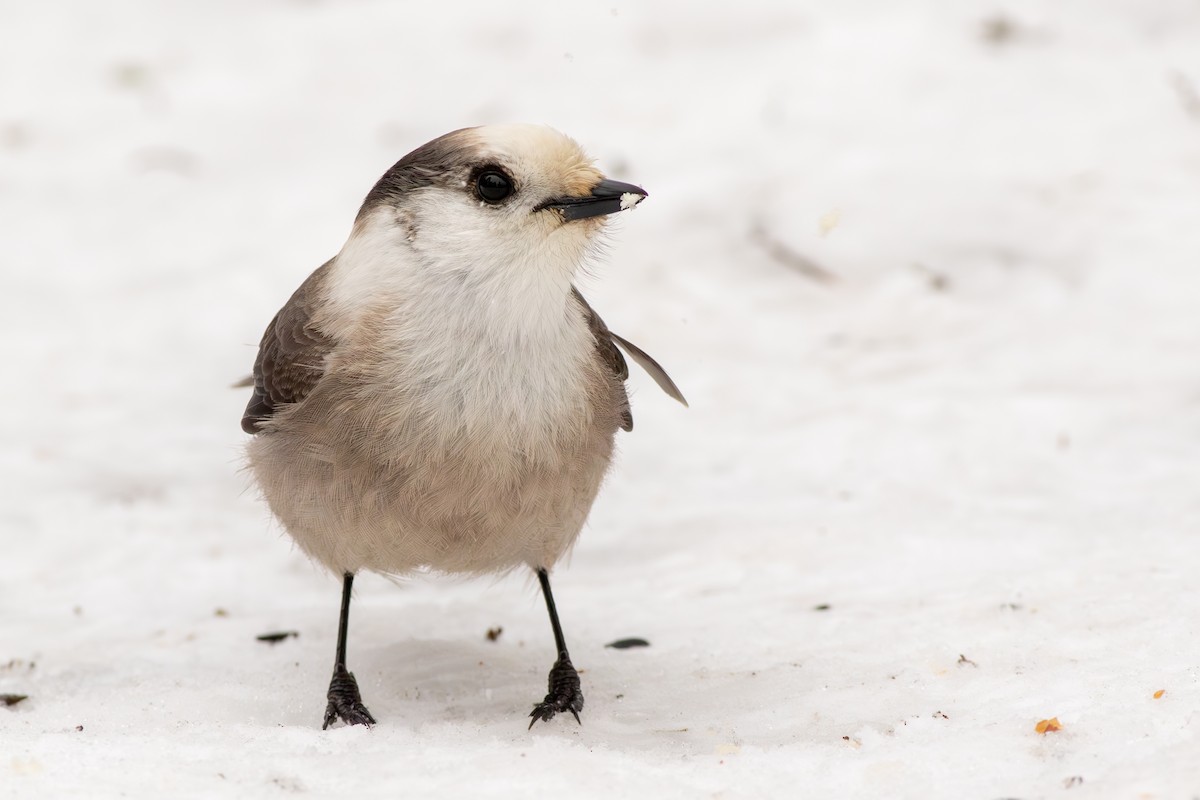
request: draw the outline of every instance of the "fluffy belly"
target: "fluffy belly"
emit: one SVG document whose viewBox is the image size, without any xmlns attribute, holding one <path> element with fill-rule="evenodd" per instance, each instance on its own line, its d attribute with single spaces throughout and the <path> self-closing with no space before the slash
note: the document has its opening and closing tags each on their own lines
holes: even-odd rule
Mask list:
<svg viewBox="0 0 1200 800">
<path fill-rule="evenodd" d="M 531 455 L 519 447 L 493 441 L 439 450 L 424 444 L 364 447 L 352 424 L 292 415 L 258 436 L 249 445 L 250 465 L 272 510 L 302 550 L 337 574 L 365 569 L 397 575 L 422 567 L 448 572 L 478 573 L 504 570 L 524 564 L 548 568 L 568 551 L 581 530 L 610 462 L 615 423 L 583 426 L 574 435 L 560 437 L 551 457 Z"/>
</svg>

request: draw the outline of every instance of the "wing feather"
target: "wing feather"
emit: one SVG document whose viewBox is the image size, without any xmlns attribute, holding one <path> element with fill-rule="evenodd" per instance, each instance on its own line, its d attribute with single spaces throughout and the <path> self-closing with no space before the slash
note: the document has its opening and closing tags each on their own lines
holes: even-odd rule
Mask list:
<svg viewBox="0 0 1200 800">
<path fill-rule="evenodd" d="M 572 293 L 583 310 L 590 329 L 596 341 L 597 356 L 621 382 L 622 426 L 627 431 L 632 430 L 633 420 L 624 384 L 628 377 L 628 366 L 621 352 L 622 347 L 638 365 L 643 368 L 666 394 L 687 406 L 687 402 L 679 389 L 660 364 L 640 348 L 609 330 L 603 321 L 576 289 L 572 287 Z"/>
<path fill-rule="evenodd" d="M 242 429 L 248 433 L 258 433 L 264 424 L 281 406 L 302 401 L 323 376 L 326 358 L 334 347 L 335 341 L 314 327 L 313 318 L 332 259 L 317 270 L 304 282 L 272 320 L 263 335 L 253 369 L 253 393 L 242 418 Z"/>
</svg>

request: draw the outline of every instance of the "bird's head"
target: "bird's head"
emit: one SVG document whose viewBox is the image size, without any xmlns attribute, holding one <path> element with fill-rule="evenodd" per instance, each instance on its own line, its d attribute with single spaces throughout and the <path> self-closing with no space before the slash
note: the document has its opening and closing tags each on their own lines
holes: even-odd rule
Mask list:
<svg viewBox="0 0 1200 800">
<path fill-rule="evenodd" d="M 608 215 L 637 205 L 647 194 L 637 186 L 605 178 L 574 140 L 547 126 L 512 124 L 461 129 L 435 139 L 402 158 L 377 183 L 365 200 L 356 221 L 355 233 L 380 243 L 381 237 L 415 255 L 424 270 L 459 273 L 468 278 L 518 270 L 530 277 L 570 278 L 597 243 Z"/>
</svg>

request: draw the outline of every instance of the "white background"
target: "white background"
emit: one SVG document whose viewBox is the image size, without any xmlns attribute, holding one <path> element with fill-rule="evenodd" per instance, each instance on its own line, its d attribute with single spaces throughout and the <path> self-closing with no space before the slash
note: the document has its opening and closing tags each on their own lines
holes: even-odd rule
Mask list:
<svg viewBox="0 0 1200 800">
<path fill-rule="evenodd" d="M 15 797 L 637 797 L 1190 798 L 1200 791 L 1200 7 L 1192 0 L 644 4 L 67 0 L 0 3 L 0 332 L 4 347 L 0 453 L 0 690 L 30 697 L 0 714 L 0 794 Z M 340 587 L 294 552 L 240 472 L 245 391 L 227 388 L 249 370 L 263 326 L 301 280 L 340 247 L 361 199 L 385 168 L 416 145 L 459 126 L 502 121 L 546 122 L 578 138 L 611 176 L 645 185 L 651 198 L 615 224 L 608 261 L 582 287 L 609 325 L 662 360 L 693 403 L 681 409 L 634 371 L 635 427 L 572 558 L 554 573 L 558 602 L 588 699 L 582 728 L 569 718 L 524 729 L 555 654 L 542 602 L 529 578 L 358 580 L 349 655 L 377 727 L 321 731 Z M 618 652 L 603 643 L 642 636 L 652 647 Z M 254 637 L 281 628 L 301 635 L 272 647 Z M 1043 736 L 1034 725 L 1052 716 L 1063 729 Z"/>
</svg>

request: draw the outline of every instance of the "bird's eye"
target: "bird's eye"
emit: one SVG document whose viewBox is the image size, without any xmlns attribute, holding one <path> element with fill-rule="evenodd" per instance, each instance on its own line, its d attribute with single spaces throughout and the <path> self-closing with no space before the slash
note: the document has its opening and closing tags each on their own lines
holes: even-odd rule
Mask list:
<svg viewBox="0 0 1200 800">
<path fill-rule="evenodd" d="M 484 201 L 491 204 L 498 204 L 513 193 L 513 186 L 511 180 L 502 172 L 495 170 L 487 170 L 479 174 L 476 179 L 476 191 L 479 197 Z"/>
</svg>

